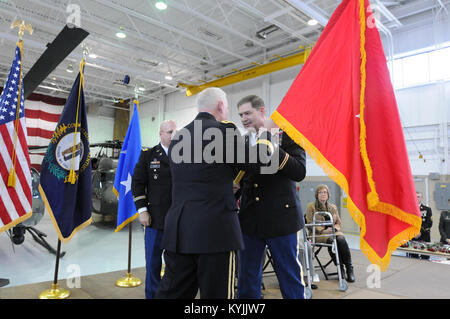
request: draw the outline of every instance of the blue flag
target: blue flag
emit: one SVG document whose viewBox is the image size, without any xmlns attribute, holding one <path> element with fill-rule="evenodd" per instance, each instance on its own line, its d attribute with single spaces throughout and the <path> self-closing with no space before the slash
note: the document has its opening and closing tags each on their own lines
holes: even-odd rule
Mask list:
<svg viewBox="0 0 450 319">
<path fill-rule="evenodd" d="M 91 193 L 92 181 L 87 119 L 83 87 L 84 83 L 83 70 L 85 61 L 81 61 L 80 72 L 77 77 L 66 102 L 57 126 L 53 134 L 42 163 L 39 189 L 47 210 L 57 231 L 58 236 L 61 242 L 68 242 L 76 232 L 89 225 L 92 220 L 91 216 L 92 204 Z"/>
<path fill-rule="evenodd" d="M 118 198 L 118 203 L 117 226 L 115 232 L 117 232 L 140 215 L 136 210 L 131 189 L 132 179 L 133 174 L 136 163 L 138 162 L 141 151 L 141 137 L 138 110 L 138 101 L 134 101 L 134 110 L 132 118 L 128 128 L 119 158 L 118 165 L 115 177 L 114 186 L 113 190 Z"/>
</svg>

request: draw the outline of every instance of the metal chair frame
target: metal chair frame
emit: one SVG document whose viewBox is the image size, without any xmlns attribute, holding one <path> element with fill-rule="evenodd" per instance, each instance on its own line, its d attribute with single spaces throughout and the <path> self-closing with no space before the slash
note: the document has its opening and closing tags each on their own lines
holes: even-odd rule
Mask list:
<svg viewBox="0 0 450 319">
<path fill-rule="evenodd" d="M 336 234 L 334 225 L 333 218 L 330 212 L 315 212 L 313 219 L 313 223 L 309 224 L 305 224 L 304 230 L 305 246 L 306 248 L 310 238 L 311 239 L 310 243 L 312 247 L 313 255 L 312 253 L 313 265 L 314 263 L 314 259 L 316 259 L 327 281 L 329 275 L 333 275 L 337 274 L 339 281 L 339 291 L 346 291 L 348 287 L 347 283 L 341 272 L 340 261 L 337 245 Z M 317 255 L 322 247 L 330 247 L 334 248 L 336 259 L 337 273 L 326 273 L 325 268 L 329 265 L 331 261 L 324 266 L 322 264 L 317 256 Z M 316 227 L 322 227 L 325 226 L 329 226 L 332 230 L 332 234 L 316 235 Z M 325 237 L 332 238 L 332 244 L 324 243 L 317 243 L 316 239 L 321 237 Z M 311 265 L 309 265 L 309 260 L 310 259 L 306 258 L 307 268 L 307 277 L 310 285 L 311 283 Z M 320 216 L 327 216 L 329 219 L 325 221 L 319 220 L 315 217 Z M 308 227 L 312 228 L 312 236 L 308 236 L 306 229 Z M 318 250 L 314 249 L 319 246 Z M 305 249 L 306 255 L 307 253 L 307 249 Z"/>
</svg>

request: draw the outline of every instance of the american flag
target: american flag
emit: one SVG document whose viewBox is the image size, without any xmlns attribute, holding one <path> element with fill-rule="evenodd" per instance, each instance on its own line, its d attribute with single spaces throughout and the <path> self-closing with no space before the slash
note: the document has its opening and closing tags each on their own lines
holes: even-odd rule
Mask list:
<svg viewBox="0 0 450 319">
<path fill-rule="evenodd" d="M 54 97 L 34 93 L 29 96 L 25 102 L 25 114 L 28 138 L 27 141 L 29 148 L 38 147 L 43 147 L 40 149 L 34 149 L 30 150 L 30 156 L 31 166 L 40 172 L 41 168 L 41 164 L 45 154 L 48 145 L 54 132 L 63 109 L 66 99 Z"/>
<path fill-rule="evenodd" d="M 0 181 L 0 233 L 31 217 L 32 211 L 31 181 L 30 162 L 27 143 L 27 135 L 25 123 L 25 112 L 23 99 L 24 89 L 22 83 L 22 72 L 21 68 L 22 52 L 22 42 L 19 42 L 15 51 L 15 57 L 11 67 L 9 75 L 1 95 L 0 96 L 0 172 L 1 176 Z M 12 170 L 14 172 L 15 182 L 15 186 L 8 186 L 9 175 Z"/>
</svg>

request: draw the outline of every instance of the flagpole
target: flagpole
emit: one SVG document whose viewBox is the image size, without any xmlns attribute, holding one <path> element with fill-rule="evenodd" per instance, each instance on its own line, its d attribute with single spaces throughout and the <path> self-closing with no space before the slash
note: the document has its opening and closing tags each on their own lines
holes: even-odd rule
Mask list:
<svg viewBox="0 0 450 319">
<path fill-rule="evenodd" d="M 10 187 L 15 188 L 16 180 L 16 174 L 15 169 L 17 156 L 16 151 L 17 142 L 18 136 L 19 116 L 22 96 L 21 97 L 22 79 L 23 51 L 23 36 L 25 31 L 29 31 L 30 35 L 34 32 L 33 31 L 31 24 L 25 24 L 25 21 L 15 20 L 11 25 L 11 29 L 18 27 L 19 31 L 18 33 L 19 39 L 16 46 L 19 46 L 20 52 L 20 69 L 19 84 L 18 97 L 16 111 L 16 117 L 14 127 L 13 147 L 11 159 L 12 165 L 10 169 L 8 179 L 7 186 Z"/>
<path fill-rule="evenodd" d="M 68 290 L 59 288 L 58 281 L 59 264 L 61 245 L 61 241 L 59 238 L 58 241 L 56 255 L 56 259 L 54 276 L 54 280 L 51 289 L 44 290 L 39 296 L 39 299 L 66 299 L 70 296 L 70 292 Z"/>
<path fill-rule="evenodd" d="M 74 185 L 77 179 L 76 174 L 74 168 L 75 154 L 76 140 L 78 127 L 78 123 L 80 103 L 80 96 L 82 87 L 84 87 L 84 79 L 83 75 L 87 52 L 85 45 L 83 48 L 83 57 L 79 67 L 80 69 L 80 83 L 78 89 L 78 94 L 76 114 L 75 124 L 75 128 L 74 141 L 72 149 L 72 156 L 69 174 L 67 176 L 65 182 L 69 182 Z M 39 296 L 39 299 L 65 299 L 69 298 L 70 294 L 68 290 L 59 288 L 58 281 L 59 263 L 61 247 L 61 241 L 58 237 L 57 249 L 56 254 L 56 261 L 55 265 L 54 280 L 51 289 L 44 290 Z"/>
<path fill-rule="evenodd" d="M 128 250 L 128 266 L 126 276 L 119 279 L 115 283 L 117 287 L 126 288 L 130 288 L 139 286 L 142 284 L 142 280 L 138 278 L 133 276 L 131 272 L 131 259 L 132 237 L 132 222 L 131 220 L 128 224 L 129 231 Z M 137 93 L 136 95 L 136 101 L 137 99 Z"/>
<path fill-rule="evenodd" d="M 132 238 L 132 223 L 129 223 L 129 239 L 128 244 L 129 242 L 128 249 L 128 273 L 131 273 L 131 256 Z"/>
</svg>

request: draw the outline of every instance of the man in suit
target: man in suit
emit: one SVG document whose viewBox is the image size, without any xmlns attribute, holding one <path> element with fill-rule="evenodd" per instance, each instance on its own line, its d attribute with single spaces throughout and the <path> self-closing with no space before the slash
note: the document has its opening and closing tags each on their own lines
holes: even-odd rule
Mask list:
<svg viewBox="0 0 450 319">
<path fill-rule="evenodd" d="M 163 122 L 160 126 L 160 143 L 150 149 L 144 148 L 135 167 L 132 182 L 132 192 L 134 199 L 136 208 L 139 213 L 139 219 L 141 223 L 145 228 L 144 238 L 145 242 L 146 274 L 146 282 L 145 293 L 147 299 L 153 299 L 155 295 L 161 279 L 162 251 L 161 245 L 164 227 L 164 222 L 166 214 L 171 204 L 171 194 L 172 186 L 168 155 L 168 149 L 172 135 L 176 130 L 176 123 L 171 120 Z"/>
<path fill-rule="evenodd" d="M 243 163 L 237 163 L 239 145 L 243 145 L 242 138 L 237 128 L 233 123 L 225 121 L 228 116 L 228 102 L 225 92 L 218 88 L 208 88 L 197 95 L 198 114 L 194 121 L 178 132 L 169 146 L 169 158 L 172 176 L 172 204 L 166 217 L 163 244 L 166 269 L 157 293 L 157 298 L 181 299 L 193 299 L 200 288 L 200 298 L 232 299 L 234 296 L 236 251 L 244 248 L 237 212 L 237 207 L 233 192 L 233 180 L 236 175 L 236 170 L 247 167 L 248 159 L 246 154 Z M 274 147 L 270 141 L 270 137 L 267 133 L 265 138 L 261 138 L 257 146 L 261 157 L 256 165 L 269 162 Z"/>
<path fill-rule="evenodd" d="M 304 179 L 306 172 L 305 151 L 288 137 L 286 133 L 279 131 L 281 141 L 275 156 L 279 156 L 279 168 L 274 174 L 262 174 L 252 171 L 246 172 L 241 183 L 241 195 L 239 217 L 246 249 L 240 252 L 240 267 L 238 289 L 238 298 L 261 298 L 262 270 L 262 263 L 266 246 L 270 251 L 283 298 L 298 299 L 304 299 L 304 288 L 302 268 L 298 259 L 299 253 L 299 231 L 304 224 L 299 198 L 296 188 L 296 183 Z M 257 137 L 256 132 L 263 126 L 266 120 L 266 112 L 263 100 L 254 95 L 242 98 L 238 103 L 238 111 L 243 125 L 249 132 L 245 135 L 247 143 L 254 144 Z"/>
</svg>

